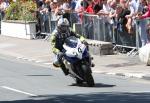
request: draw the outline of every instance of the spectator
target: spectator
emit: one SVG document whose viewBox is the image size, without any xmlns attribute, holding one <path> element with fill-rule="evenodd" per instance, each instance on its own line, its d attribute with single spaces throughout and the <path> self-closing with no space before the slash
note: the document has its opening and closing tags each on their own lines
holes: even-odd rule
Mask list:
<svg viewBox="0 0 150 103">
<path fill-rule="evenodd" d="M 87 16 L 83 16 L 84 22 L 83 21 L 84 25 L 83 23 L 84 28 L 83 32 L 84 32 L 85 37 L 89 39 L 93 39 L 93 21 L 91 17 Z M 87 3 L 85 10 L 85 13 L 92 14 L 94 13 L 93 8 L 93 1 L 92 0 L 88 0 L 85 2 L 83 3 Z"/>
<path fill-rule="evenodd" d="M 143 6 L 143 9 L 142 14 L 144 15 L 139 15 L 140 20 L 141 19 L 144 19 L 148 17 L 150 17 L 150 4 L 149 2 L 147 6 L 145 3 L 145 0 L 141 0 L 144 2 L 142 2 Z"/>
<path fill-rule="evenodd" d="M 94 3 L 94 7 L 93 8 L 94 14 L 96 14 L 101 10 L 103 9 L 102 5 L 101 5 L 98 3 Z"/>
<path fill-rule="evenodd" d="M 50 32 L 49 27 L 49 15 L 48 17 L 49 13 L 48 9 L 49 1 L 45 0 L 43 0 L 43 2 L 42 6 L 41 6 L 39 11 L 40 11 L 41 18 L 40 16 L 41 20 L 41 28 L 42 26 L 41 31 L 41 32 L 45 33 L 49 33 Z"/>
<path fill-rule="evenodd" d="M 115 0 L 112 1 L 111 0 L 109 4 L 110 8 L 109 15 L 108 16 L 106 22 L 105 20 L 106 24 L 105 22 L 106 27 L 105 25 L 106 29 L 105 31 L 107 32 L 105 34 L 108 36 L 105 36 L 105 40 L 111 42 L 115 43 L 116 42 L 115 39 L 115 33 L 112 33 L 115 31 L 111 31 L 115 29 L 112 29 L 116 26 L 115 15 L 116 15 L 115 12 L 116 7 L 117 3 Z"/>
<path fill-rule="evenodd" d="M 94 13 L 93 6 L 93 1 L 91 0 L 87 0 L 88 6 L 85 11 L 86 13 L 93 14 Z"/>
<path fill-rule="evenodd" d="M 110 0 L 102 0 L 102 5 L 101 3 L 102 7 L 102 8 L 97 14 L 101 16 L 108 16 L 110 13 L 111 9 L 110 5 L 112 1 Z"/>
<path fill-rule="evenodd" d="M 113 19 L 115 16 L 114 12 L 116 11 L 112 9 L 115 9 L 115 6 L 116 2 L 111 0 L 103 0 L 102 4 L 103 2 L 102 6 L 103 6 L 98 13 L 98 14 L 103 20 L 103 21 L 105 28 L 103 30 L 106 32 L 101 35 L 105 35 L 102 37 L 104 37 L 104 41 L 108 41 L 111 42 L 112 40 L 113 35 L 112 31 L 113 27 Z"/>
<path fill-rule="evenodd" d="M 34 1 L 36 2 L 37 7 L 36 16 L 37 20 L 36 29 L 36 33 L 37 31 L 36 35 L 38 38 L 41 34 L 41 25 L 42 23 L 40 10 L 42 9 L 43 1 L 39 0 Z"/>
<path fill-rule="evenodd" d="M 51 11 L 51 31 L 52 33 L 55 29 L 57 25 L 57 21 L 59 17 L 58 15 L 59 13 L 59 9 L 58 11 L 59 7 L 58 8 L 59 5 L 57 0 L 52 0 L 54 1 L 50 3 Z"/>
<path fill-rule="evenodd" d="M 68 20 L 70 24 L 70 26 L 74 25 L 72 24 L 78 21 L 78 17 L 76 13 L 75 12 L 76 2 L 73 0 L 65 0 L 64 4 L 63 5 L 64 14 L 63 17 L 68 19 Z"/>
<path fill-rule="evenodd" d="M 76 3 L 74 0 L 65 0 L 65 2 L 63 4 L 63 10 L 67 13 L 68 12 L 69 13 L 73 11 L 75 11 Z"/>
<path fill-rule="evenodd" d="M 130 40 L 130 36 L 128 35 L 126 26 L 127 20 L 126 15 L 129 15 L 130 13 L 130 12 L 127 8 L 123 8 L 123 6 L 119 4 L 118 4 L 116 8 L 116 15 L 118 22 L 118 27 L 119 39 L 119 41 L 120 39 L 119 44 L 126 46 L 124 45 L 129 46 L 131 42 Z"/>
<path fill-rule="evenodd" d="M 126 5 L 129 9 L 131 11 L 129 15 L 128 15 L 125 17 L 129 20 L 128 21 L 126 25 L 127 29 L 128 29 L 128 33 L 131 34 L 133 34 L 133 27 L 135 23 L 135 19 L 136 15 L 139 15 L 137 14 L 142 12 L 142 10 L 143 10 L 141 5 L 140 0 L 128 0 L 126 4 Z"/>
<path fill-rule="evenodd" d="M 146 31 L 147 27 L 146 22 L 147 21 L 143 19 L 150 17 L 150 1 L 148 1 L 148 4 L 146 8 L 147 8 L 147 11 L 143 14 L 142 15 L 138 15 L 139 20 L 140 18 L 139 27 L 140 34 L 141 44 L 142 42 L 141 46 L 145 46 L 143 45 L 147 44 L 148 40 L 148 35 Z M 143 7 L 144 7 L 144 6 L 143 5 Z"/>
<path fill-rule="evenodd" d="M 88 2 L 85 0 L 80 0 L 80 2 L 78 1 L 75 9 L 75 13 L 76 11 L 79 17 L 79 22 L 81 22 L 82 24 L 83 18 L 83 14 L 88 12 L 86 12 L 88 6 L 89 6 Z M 78 3 L 80 3 L 80 7 L 79 4 Z"/>
<path fill-rule="evenodd" d="M 9 6 L 9 1 L 7 0 L 1 0 L 0 9 L 1 15 L 1 19 L 3 19 L 5 15 L 6 10 Z"/>
<path fill-rule="evenodd" d="M 51 7 L 50 6 L 51 0 L 47 0 L 45 1 L 46 5 L 47 11 L 48 12 L 50 13 L 51 11 Z"/>
<path fill-rule="evenodd" d="M 64 1 L 63 0 L 59 0 L 58 2 L 57 0 L 57 9 L 56 7 L 55 12 L 58 16 L 59 15 L 64 13 L 63 9 L 63 5 Z"/>
<path fill-rule="evenodd" d="M 147 36 L 148 42 L 146 43 L 150 43 L 150 23 L 147 27 Z"/>
<path fill-rule="evenodd" d="M 83 5 L 81 5 L 81 2 L 83 2 L 83 0 L 78 0 L 76 3 L 75 10 L 76 12 L 80 12 L 81 9 Z"/>
<path fill-rule="evenodd" d="M 84 1 L 82 0 L 78 0 L 75 8 L 75 12 L 76 12 L 78 17 L 76 18 L 78 18 L 78 22 L 82 22 L 82 20 L 84 9 L 84 4 L 83 6 Z"/>
</svg>

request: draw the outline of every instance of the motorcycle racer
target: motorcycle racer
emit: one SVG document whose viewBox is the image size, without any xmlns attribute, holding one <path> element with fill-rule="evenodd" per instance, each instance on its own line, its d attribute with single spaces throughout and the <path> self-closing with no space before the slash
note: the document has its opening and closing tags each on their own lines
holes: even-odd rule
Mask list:
<svg viewBox="0 0 150 103">
<path fill-rule="evenodd" d="M 61 68 L 65 75 L 68 75 L 69 74 L 68 71 L 65 66 L 63 62 L 62 61 L 63 53 L 62 49 L 63 51 L 63 46 L 65 39 L 71 36 L 76 36 L 74 37 L 80 38 L 80 40 L 86 44 L 87 44 L 87 43 L 84 38 L 84 37 L 77 34 L 70 29 L 69 21 L 65 18 L 61 17 L 58 21 L 56 29 L 52 32 L 51 36 L 51 40 L 52 50 L 56 57 L 53 63 L 54 66 L 57 67 L 61 67 Z"/>
</svg>

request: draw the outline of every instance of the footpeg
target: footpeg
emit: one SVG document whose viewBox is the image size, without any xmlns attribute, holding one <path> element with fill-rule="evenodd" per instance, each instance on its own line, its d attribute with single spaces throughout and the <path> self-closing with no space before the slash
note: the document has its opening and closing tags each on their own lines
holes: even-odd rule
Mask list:
<svg viewBox="0 0 150 103">
<path fill-rule="evenodd" d="M 90 56 L 91 60 L 95 59 L 92 57 L 91 57 Z"/>
<path fill-rule="evenodd" d="M 91 67 L 95 67 L 95 64 L 93 63 L 92 62 Z"/>
</svg>

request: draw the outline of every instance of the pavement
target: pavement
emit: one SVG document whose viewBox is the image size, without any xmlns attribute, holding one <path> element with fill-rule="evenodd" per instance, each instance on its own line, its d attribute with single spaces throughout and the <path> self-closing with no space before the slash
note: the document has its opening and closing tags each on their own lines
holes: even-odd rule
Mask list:
<svg viewBox="0 0 150 103">
<path fill-rule="evenodd" d="M 59 69 L 52 66 L 53 56 L 53 54 L 51 50 L 50 42 L 42 39 L 38 39 L 30 40 L 16 38 L 3 36 L 0 35 L 0 53 L 1 55 L 5 55 L 13 57 L 18 60 L 22 60 L 38 64 L 39 65 L 48 67 L 54 69 Z M 141 63 L 138 57 L 138 55 L 134 56 L 128 56 L 125 54 L 117 54 L 113 55 L 100 55 L 102 56 L 96 55 L 92 55 L 94 58 L 93 62 L 95 63 L 95 67 L 91 68 L 94 73 L 99 73 L 113 75 L 123 76 L 131 78 L 139 78 L 143 79 L 150 80 L 150 66 L 147 66 L 143 63 Z"/>
</svg>

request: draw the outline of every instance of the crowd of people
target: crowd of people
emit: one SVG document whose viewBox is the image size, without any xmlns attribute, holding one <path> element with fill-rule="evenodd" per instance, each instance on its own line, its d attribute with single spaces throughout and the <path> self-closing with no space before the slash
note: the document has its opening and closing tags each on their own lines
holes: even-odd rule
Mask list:
<svg viewBox="0 0 150 103">
<path fill-rule="evenodd" d="M 42 21 L 41 23 L 41 19 L 38 20 L 39 24 L 39 26 L 44 25 L 46 25 L 45 31 L 50 33 L 49 28 L 50 26 L 46 26 L 49 25 L 48 20 L 48 14 L 51 13 L 51 25 L 51 29 L 54 30 L 56 26 L 56 22 L 61 14 L 71 22 L 74 20 L 74 22 L 82 23 L 83 19 L 83 14 L 87 14 L 96 15 L 100 17 L 105 17 L 110 25 L 117 25 L 117 28 L 120 35 L 122 36 L 121 41 L 122 41 L 130 40 L 126 38 L 128 38 L 128 36 L 136 34 L 135 33 L 135 24 L 138 23 L 134 21 L 139 20 L 140 20 L 138 28 L 139 32 L 141 38 L 141 42 L 142 46 L 149 42 L 148 38 L 149 38 L 148 34 L 147 30 L 148 31 L 150 27 L 146 24 L 145 19 L 146 18 L 150 17 L 150 0 L 34 0 L 37 5 L 37 10 L 39 15 L 40 13 L 40 17 L 37 14 L 37 19 L 42 17 Z M 9 5 L 10 1 L 16 2 L 15 1 L 17 0 L 0 0 L 0 9 L 2 14 L 3 12 L 3 16 L 5 10 Z M 70 17 L 74 19 L 70 20 Z"/>
<path fill-rule="evenodd" d="M 83 14 L 85 14 L 98 15 L 98 16 L 107 18 L 108 23 L 112 25 L 117 24 L 117 26 L 119 33 L 121 36 L 120 41 L 122 42 L 126 42 L 130 39 L 127 38 L 130 38 L 130 34 L 134 35 L 135 33 L 135 28 L 136 20 L 141 20 L 138 27 L 139 32 L 141 39 L 141 44 L 142 46 L 149 42 L 147 32 L 146 32 L 149 27 L 148 26 L 145 22 L 144 19 L 150 17 L 150 9 L 149 0 L 37 0 L 37 3 L 40 10 L 40 12 L 51 12 L 52 16 L 52 21 L 56 21 L 56 20 L 59 16 L 59 14 L 64 13 L 64 17 L 68 19 L 69 21 L 76 20 L 75 22 L 79 22 L 81 23 L 83 18 Z M 75 19 L 70 20 L 70 16 L 71 16 Z M 71 15 L 73 12 L 73 16 Z"/>
</svg>

